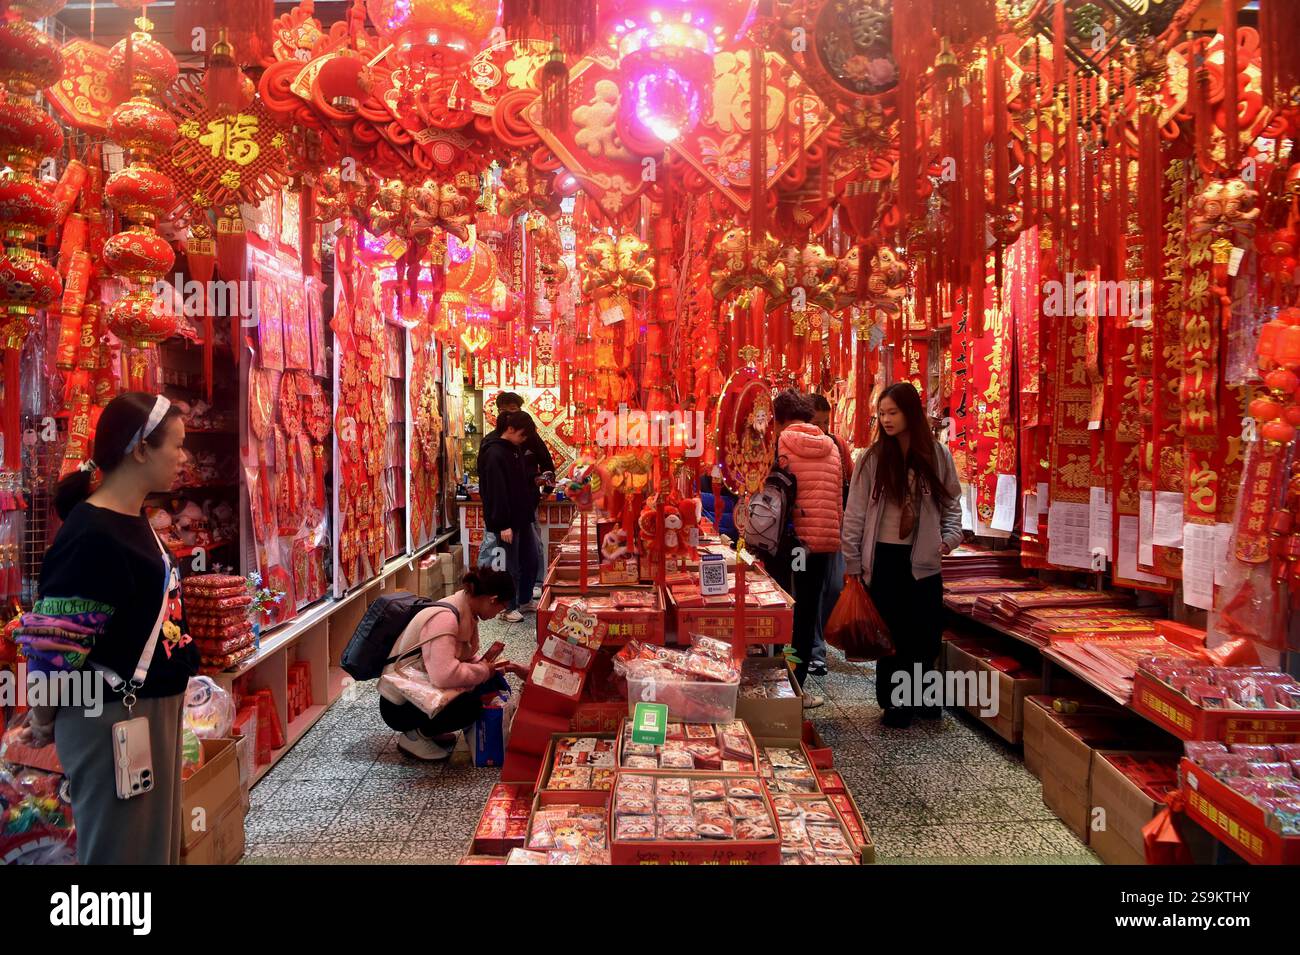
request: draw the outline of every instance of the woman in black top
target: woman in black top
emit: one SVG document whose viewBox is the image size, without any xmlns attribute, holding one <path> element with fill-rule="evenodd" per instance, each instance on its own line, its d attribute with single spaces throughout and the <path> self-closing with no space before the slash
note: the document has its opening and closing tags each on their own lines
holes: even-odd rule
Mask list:
<svg viewBox="0 0 1300 955">
<path fill-rule="evenodd" d="M 183 700 L 189 677 L 197 671 L 199 653 L 183 630 L 179 600 L 179 575 L 142 510 L 148 494 L 171 489 L 184 459 L 184 425 L 178 410 L 165 397 L 128 392 L 115 398 L 102 412 L 94 440 L 94 459 L 59 484 L 55 506 L 64 521 L 43 561 L 31 635 L 18 631 L 30 668 L 57 671 L 90 667 L 99 673 L 102 708 L 66 705 L 33 709 L 29 742 L 44 746 L 52 736 L 70 784 L 80 863 L 159 864 L 178 863 L 181 840 L 180 738 Z M 129 799 L 118 798 L 111 731 L 116 722 L 141 716 L 148 719 L 154 785 L 150 791 Z M 97 491 L 89 493 L 96 463 L 105 476 Z"/>
</svg>

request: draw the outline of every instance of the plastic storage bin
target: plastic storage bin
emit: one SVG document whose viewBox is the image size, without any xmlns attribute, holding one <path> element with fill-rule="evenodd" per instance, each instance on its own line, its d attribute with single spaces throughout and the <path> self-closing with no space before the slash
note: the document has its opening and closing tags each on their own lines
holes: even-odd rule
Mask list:
<svg viewBox="0 0 1300 955">
<path fill-rule="evenodd" d="M 641 678 L 628 674 L 628 714 L 632 714 L 637 702 L 662 703 L 668 705 L 668 718 L 674 722 L 717 723 L 731 722 L 735 717 L 740 682 L 730 683 L 706 682 L 679 680 L 666 680 L 661 677 Z"/>
</svg>

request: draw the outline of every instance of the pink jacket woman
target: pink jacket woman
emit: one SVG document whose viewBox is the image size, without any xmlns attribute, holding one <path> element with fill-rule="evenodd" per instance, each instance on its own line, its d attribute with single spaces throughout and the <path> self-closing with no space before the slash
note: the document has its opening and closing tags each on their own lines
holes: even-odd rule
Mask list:
<svg viewBox="0 0 1300 955">
<path fill-rule="evenodd" d="M 842 520 L 842 501 L 843 473 L 839 450 L 834 439 L 812 423 L 796 422 L 785 427 L 778 440 L 778 460 L 794 474 L 797 483 L 793 517 L 795 531 L 801 542 L 813 553 L 833 552 L 840 550 L 840 527 Z"/>
</svg>

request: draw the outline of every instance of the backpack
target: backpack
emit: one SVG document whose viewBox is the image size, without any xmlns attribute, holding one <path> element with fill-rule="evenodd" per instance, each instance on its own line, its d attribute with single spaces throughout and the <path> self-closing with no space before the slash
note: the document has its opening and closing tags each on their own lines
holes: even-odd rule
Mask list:
<svg viewBox="0 0 1300 955">
<path fill-rule="evenodd" d="M 784 467 L 774 466 L 765 480 L 763 488 L 749 499 L 746 514 L 747 518 L 744 537 L 747 546 L 770 557 L 778 554 L 789 541 L 791 512 L 797 493 L 797 483 L 793 474 Z"/>
<path fill-rule="evenodd" d="M 344 651 L 341 663 L 342 669 L 357 680 L 377 679 L 388 665 L 415 654 L 422 648 L 422 644 L 398 656 L 390 656 L 393 647 L 416 614 L 433 606 L 450 610 L 459 622 L 461 613 L 454 605 L 405 591 L 377 598 L 370 606 L 355 630 Z"/>
</svg>

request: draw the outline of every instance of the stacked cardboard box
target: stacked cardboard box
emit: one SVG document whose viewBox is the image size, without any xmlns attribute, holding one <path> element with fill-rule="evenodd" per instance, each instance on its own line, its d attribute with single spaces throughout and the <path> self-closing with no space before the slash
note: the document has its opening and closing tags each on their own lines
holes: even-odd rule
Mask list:
<svg viewBox="0 0 1300 955">
<path fill-rule="evenodd" d="M 235 739 L 206 739 L 202 741 L 204 763 L 191 777 L 182 783 L 182 864 L 193 865 L 236 864 L 243 855 L 245 810 Z"/>
<path fill-rule="evenodd" d="M 1167 795 L 1179 787 L 1176 754 L 1166 752 L 1148 753 L 1121 751 L 1095 751 L 1092 758 L 1090 788 L 1094 819 L 1089 843 L 1107 864 L 1142 865 L 1146 860 L 1142 828 L 1163 808 Z"/>
</svg>

